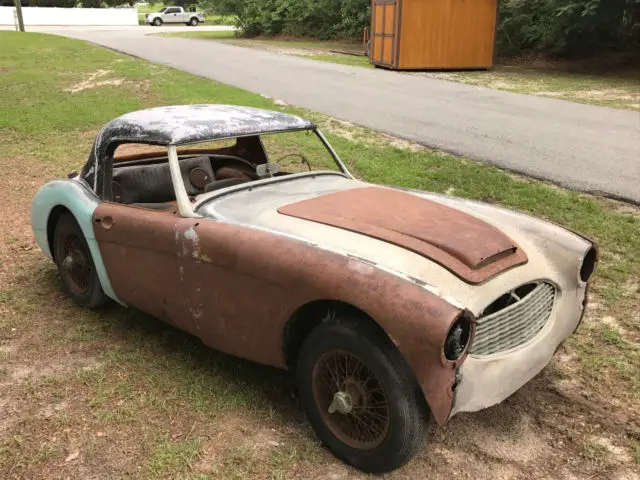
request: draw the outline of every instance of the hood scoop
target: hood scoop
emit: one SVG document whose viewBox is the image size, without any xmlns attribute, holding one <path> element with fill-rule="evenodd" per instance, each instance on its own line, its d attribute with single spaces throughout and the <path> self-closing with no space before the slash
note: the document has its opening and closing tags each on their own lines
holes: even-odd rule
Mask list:
<svg viewBox="0 0 640 480">
<path fill-rule="evenodd" d="M 458 210 L 412 194 L 381 187 L 363 187 L 324 195 L 283 206 L 278 209 L 279 213 L 347 230 L 371 237 L 402 247 L 437 263 L 468 283 L 481 283 L 510 268 L 527 262 L 527 255 L 513 240 L 496 228 L 484 221 Z"/>
</svg>

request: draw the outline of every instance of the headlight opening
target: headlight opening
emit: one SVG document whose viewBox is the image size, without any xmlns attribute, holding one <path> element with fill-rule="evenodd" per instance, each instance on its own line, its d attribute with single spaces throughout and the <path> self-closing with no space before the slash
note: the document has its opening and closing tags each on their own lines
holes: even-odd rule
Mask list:
<svg viewBox="0 0 640 480">
<path fill-rule="evenodd" d="M 469 314 L 463 312 L 456 320 L 451 327 L 445 340 L 444 349 L 445 358 L 450 361 L 455 361 L 460 359 L 468 349 L 472 334 L 473 328 L 473 324 Z"/>
</svg>

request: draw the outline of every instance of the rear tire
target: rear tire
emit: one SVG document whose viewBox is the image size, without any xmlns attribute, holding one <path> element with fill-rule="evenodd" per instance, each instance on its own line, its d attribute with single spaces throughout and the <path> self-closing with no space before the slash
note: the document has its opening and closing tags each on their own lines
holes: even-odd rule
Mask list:
<svg viewBox="0 0 640 480">
<path fill-rule="evenodd" d="M 405 360 L 385 335 L 366 322 L 358 322 L 344 317 L 337 322 L 324 323 L 315 328 L 302 344 L 296 367 L 296 382 L 301 403 L 319 439 L 340 459 L 365 472 L 382 473 L 396 469 L 408 462 L 424 442 L 431 418 L 419 387 Z"/>
<path fill-rule="evenodd" d="M 152 23 L 154 26 L 158 27 L 162 25 L 163 23 L 163 21 L 159 18 L 155 18 Z"/>
<path fill-rule="evenodd" d="M 190 25 L 194 27 L 198 26 L 199 22 L 199 21 L 196 17 L 192 17 L 190 20 L 189 25 Z"/>
<path fill-rule="evenodd" d="M 58 271 L 62 279 L 65 292 L 79 305 L 90 308 L 98 308 L 108 303 L 108 297 L 104 294 L 90 250 L 83 233 L 72 213 L 65 213 L 60 216 L 55 228 L 53 251 Z"/>
</svg>

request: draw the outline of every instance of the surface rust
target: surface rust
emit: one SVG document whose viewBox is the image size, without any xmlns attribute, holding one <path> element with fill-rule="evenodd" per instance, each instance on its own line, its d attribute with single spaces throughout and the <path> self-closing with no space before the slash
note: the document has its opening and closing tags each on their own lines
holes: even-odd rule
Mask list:
<svg viewBox="0 0 640 480">
<path fill-rule="evenodd" d="M 279 213 L 363 234 L 408 249 L 441 265 L 463 280 L 474 284 L 481 283 L 508 269 L 527 262 L 527 255 L 515 242 L 495 227 L 473 216 L 444 205 L 400 191 L 377 187 L 364 187 L 325 195 L 283 206 L 278 209 Z"/>
<path fill-rule="evenodd" d="M 179 218 L 171 212 L 157 212 L 104 202 L 95 211 L 94 220 L 111 217 L 111 228 L 105 229 L 100 222 L 94 221 L 95 234 L 115 292 L 129 304 L 178 326 L 200 337 L 204 343 L 218 350 L 261 363 L 286 368 L 283 352 L 284 331 L 286 323 L 301 306 L 316 300 L 337 300 L 353 305 L 366 313 L 384 329 L 411 367 L 437 422 L 444 424 L 452 407 L 454 377 L 457 364 L 444 360 L 443 347 L 447 332 L 461 311 L 429 291 L 407 280 L 350 257 L 321 249 L 288 237 L 207 219 Z"/>
</svg>

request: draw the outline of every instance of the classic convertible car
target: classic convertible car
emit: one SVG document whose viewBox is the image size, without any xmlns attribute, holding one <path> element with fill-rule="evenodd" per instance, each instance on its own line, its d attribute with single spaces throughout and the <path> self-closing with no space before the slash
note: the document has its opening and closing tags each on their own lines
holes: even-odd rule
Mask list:
<svg viewBox="0 0 640 480">
<path fill-rule="evenodd" d="M 200 338 L 208 346 L 230 354 L 292 371 L 301 404 L 317 435 L 336 456 L 367 472 L 387 472 L 406 463 L 422 443 L 430 421 L 442 424 L 459 412 L 478 411 L 506 399 L 545 367 L 563 341 L 575 331 L 583 315 L 589 282 L 598 261 L 595 243 L 560 226 L 496 206 L 447 196 L 371 184 L 355 179 L 313 123 L 285 113 L 227 105 L 193 105 L 156 108 L 128 113 L 108 123 L 99 133 L 82 171 L 44 185 L 32 202 L 32 228 L 41 250 L 56 263 L 66 291 L 77 303 L 95 309 L 110 300 L 142 310 Z"/>
</svg>

